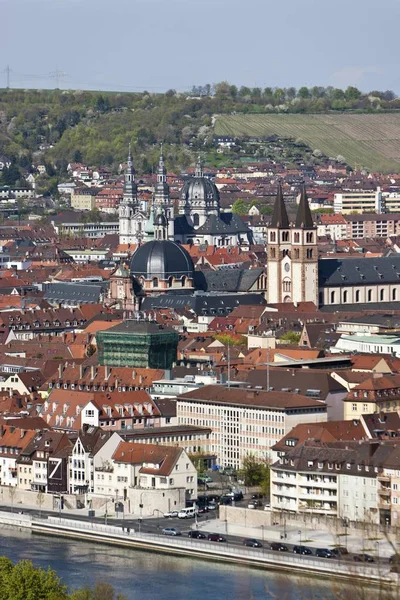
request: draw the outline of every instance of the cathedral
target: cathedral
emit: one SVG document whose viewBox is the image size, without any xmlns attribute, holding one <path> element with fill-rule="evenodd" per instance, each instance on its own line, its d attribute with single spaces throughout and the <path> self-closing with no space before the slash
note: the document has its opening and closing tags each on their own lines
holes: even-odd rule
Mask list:
<svg viewBox="0 0 400 600">
<path fill-rule="evenodd" d="M 119 244 L 139 245 L 152 239 L 173 241 L 183 244 L 226 246 L 247 245 L 253 243 L 252 232 L 237 214 L 221 211 L 219 191 L 213 182 L 204 175 L 203 167 L 199 158 L 194 175 L 186 180 L 180 193 L 178 214 L 175 214 L 175 207 L 170 195 L 164 158 L 162 150 L 157 169 L 157 182 L 155 186 L 153 201 L 149 210 L 145 210 L 139 205 L 132 157 L 130 148 L 124 178 L 124 194 L 119 209 Z"/>
</svg>

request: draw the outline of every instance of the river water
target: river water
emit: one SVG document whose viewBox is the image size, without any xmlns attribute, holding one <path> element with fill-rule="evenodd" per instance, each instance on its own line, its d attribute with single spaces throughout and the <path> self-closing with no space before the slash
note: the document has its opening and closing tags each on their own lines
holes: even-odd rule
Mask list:
<svg viewBox="0 0 400 600">
<path fill-rule="evenodd" d="M 4 555 L 15 561 L 28 558 L 37 566 L 50 567 L 56 571 L 66 584 L 72 588 L 93 585 L 97 582 L 106 582 L 112 584 L 117 592 L 125 594 L 128 600 L 217 600 L 292 600 L 325 599 L 331 596 L 330 584 L 309 578 L 292 578 L 256 569 L 183 558 L 80 541 L 43 536 L 0 526 L 0 555 Z"/>
</svg>

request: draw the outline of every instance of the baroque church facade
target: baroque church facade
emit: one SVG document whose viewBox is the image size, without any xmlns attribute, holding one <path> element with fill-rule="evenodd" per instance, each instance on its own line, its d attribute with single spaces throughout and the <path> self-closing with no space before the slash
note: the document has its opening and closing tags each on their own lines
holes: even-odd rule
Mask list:
<svg viewBox="0 0 400 600">
<path fill-rule="evenodd" d="M 178 214 L 175 214 L 175 207 L 170 195 L 164 158 L 162 150 L 157 169 L 157 182 L 154 189 L 153 201 L 147 212 L 139 204 L 132 155 L 129 147 L 128 161 L 124 176 L 124 194 L 119 209 L 119 244 L 139 245 L 153 239 L 174 241 L 183 244 L 205 244 L 225 247 L 240 245 L 248 246 L 253 240 L 251 231 L 237 214 L 221 211 L 219 191 L 213 182 L 205 175 L 200 159 L 197 163 L 194 176 L 187 179 L 181 189 L 178 206 Z"/>
</svg>

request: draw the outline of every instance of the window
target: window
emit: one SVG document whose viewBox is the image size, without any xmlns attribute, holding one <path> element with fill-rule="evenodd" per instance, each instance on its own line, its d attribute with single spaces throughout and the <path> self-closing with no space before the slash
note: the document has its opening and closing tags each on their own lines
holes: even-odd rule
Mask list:
<svg viewBox="0 0 400 600">
<path fill-rule="evenodd" d="M 352 406 L 352 411 L 357 411 L 357 403 L 353 403 Z"/>
<path fill-rule="evenodd" d="M 94 410 L 92 409 L 87 409 L 86 412 L 86 416 L 90 418 L 93 418 L 94 416 Z"/>
<path fill-rule="evenodd" d="M 271 231 L 270 234 L 270 242 L 276 242 L 276 233 L 275 231 Z"/>
<path fill-rule="evenodd" d="M 358 302 L 360 301 L 360 291 L 358 290 L 356 290 L 355 297 L 355 301 Z"/>
<path fill-rule="evenodd" d="M 348 292 L 345 290 L 343 293 L 343 302 L 346 303 L 348 302 Z"/>
<path fill-rule="evenodd" d="M 370 302 L 372 301 L 372 291 L 370 288 L 367 293 L 367 301 Z"/>
<path fill-rule="evenodd" d="M 313 249 L 307 249 L 306 254 L 306 255 L 308 259 L 312 259 L 313 257 Z"/>
<path fill-rule="evenodd" d="M 330 296 L 330 300 L 331 304 L 335 303 L 335 291 L 331 291 Z"/>
<path fill-rule="evenodd" d="M 380 292 L 380 301 L 384 301 L 384 289 L 381 289 Z"/>
<path fill-rule="evenodd" d="M 368 411 L 368 404 L 364 403 L 363 406 L 363 411 L 366 412 Z"/>
<path fill-rule="evenodd" d="M 397 291 L 398 290 L 394 289 L 392 291 L 392 300 L 395 301 L 397 296 Z"/>
<path fill-rule="evenodd" d="M 282 234 L 282 242 L 288 242 L 289 240 L 289 232 L 287 231 L 283 231 Z"/>
<path fill-rule="evenodd" d="M 300 241 L 300 234 L 297 232 L 295 232 L 294 235 L 294 243 L 299 243 Z"/>
</svg>

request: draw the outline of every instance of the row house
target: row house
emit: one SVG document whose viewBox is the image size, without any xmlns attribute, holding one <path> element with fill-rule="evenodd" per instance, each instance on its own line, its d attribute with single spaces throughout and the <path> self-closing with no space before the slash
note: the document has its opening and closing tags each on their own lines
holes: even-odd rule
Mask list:
<svg viewBox="0 0 400 600">
<path fill-rule="evenodd" d="M 242 468 L 244 458 L 250 454 L 262 460 L 271 458 L 271 448 L 298 423 L 327 421 L 327 406 L 325 402 L 296 393 L 243 388 L 236 388 L 219 385 L 208 385 L 183 394 L 177 397 L 176 404 L 178 425 L 193 425 L 211 428 L 210 438 L 205 440 L 204 453 L 217 456 L 218 464 L 224 467 Z"/>
<path fill-rule="evenodd" d="M 33 430 L 28 430 L 12 425 L 0 425 L 0 485 L 17 487 L 18 481 L 17 472 L 18 474 L 17 461 L 22 451 L 32 440 L 36 432 Z"/>
<path fill-rule="evenodd" d="M 395 439 L 378 440 L 328 442 L 313 439 L 305 441 L 293 448 L 281 453 L 279 459 L 271 467 L 271 510 L 283 512 L 321 514 L 348 520 L 387 525 L 397 524 L 400 512 L 399 502 L 400 494 L 400 451 Z"/>
<path fill-rule="evenodd" d="M 392 412 L 396 412 L 400 411 L 400 375 L 389 375 L 377 373 L 373 373 L 373 375 L 351 389 L 344 400 L 344 419 L 351 419 L 358 418 L 363 414 L 369 413 Z"/>
<path fill-rule="evenodd" d="M 42 391 L 45 395 L 56 389 L 91 392 L 130 392 L 143 390 L 150 391 L 153 381 L 161 379 L 164 375 L 164 370 L 140 368 L 133 369 L 128 367 L 114 367 L 98 365 L 85 366 L 74 362 L 59 363 L 58 371 L 51 377 L 47 380 L 46 384 L 42 387 Z"/>
<path fill-rule="evenodd" d="M 66 433 L 51 431 L 41 431 L 36 433 L 32 440 L 25 447 L 21 452 L 17 460 L 17 472 L 18 488 L 40 492 L 49 492 L 48 479 L 49 471 L 52 472 L 53 468 L 48 468 L 51 463 L 51 458 L 63 449 L 71 449 L 72 445 Z"/>
<path fill-rule="evenodd" d="M 121 439 L 117 433 L 108 432 L 104 431 L 99 428 L 88 425 L 83 425 L 79 432 L 68 459 L 68 489 L 70 494 L 85 494 L 94 492 L 94 461 L 97 454 L 99 454 L 99 460 L 105 462 L 110 459 Z"/>
<path fill-rule="evenodd" d="M 176 420 L 176 411 L 175 402 L 168 399 L 154 400 L 143 390 L 121 393 L 117 392 L 71 392 L 67 390 L 56 389 L 40 404 L 36 402 L 36 409 L 40 415 L 50 427 L 61 430 L 77 430 L 83 425 L 89 425 L 112 431 L 141 429 L 174 425 Z"/>
<path fill-rule="evenodd" d="M 195 467 L 184 449 L 176 446 L 162 446 L 154 444 L 140 444 L 132 442 L 121 442 L 115 450 L 110 461 L 104 461 L 97 455 L 95 459 L 95 479 L 94 488 L 96 494 L 129 500 L 130 492 L 133 488 L 140 490 L 142 499 L 141 504 L 145 502 L 146 490 L 161 490 L 166 493 L 177 488 L 184 489 L 187 500 L 197 500 L 197 472 Z"/>
<path fill-rule="evenodd" d="M 9 330 L 9 334 L 5 343 L 15 339 L 20 340 L 28 340 L 33 339 L 43 334 L 50 335 L 60 335 L 65 331 L 71 331 L 77 328 L 82 328 L 86 323 L 86 319 L 79 309 L 45 309 L 38 311 L 11 311 L 2 313 L 0 320 L 2 325 Z"/>
</svg>

